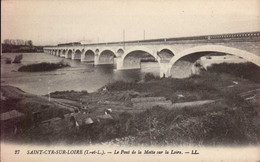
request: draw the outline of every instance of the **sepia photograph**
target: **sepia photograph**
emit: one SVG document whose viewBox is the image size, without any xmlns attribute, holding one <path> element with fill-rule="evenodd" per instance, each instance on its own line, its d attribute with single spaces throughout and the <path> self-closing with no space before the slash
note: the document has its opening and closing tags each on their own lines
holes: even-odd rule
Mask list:
<svg viewBox="0 0 260 162">
<path fill-rule="evenodd" d="M 1 7 L 1 158 L 0 162 L 71 161 L 177 161 L 255 162 L 260 162 L 260 0 L 193 0 L 105 0 L 1 0 Z"/>
</svg>

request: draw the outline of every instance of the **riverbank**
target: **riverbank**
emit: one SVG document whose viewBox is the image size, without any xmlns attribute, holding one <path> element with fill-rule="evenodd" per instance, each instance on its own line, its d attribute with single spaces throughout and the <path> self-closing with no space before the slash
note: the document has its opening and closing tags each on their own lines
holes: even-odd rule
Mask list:
<svg viewBox="0 0 260 162">
<path fill-rule="evenodd" d="M 100 143 L 124 145 L 168 145 L 177 144 L 181 145 L 185 144 L 204 145 L 225 145 L 258 144 L 260 139 L 259 134 L 260 123 L 259 118 L 259 98 L 260 84 L 252 81 L 228 74 L 204 71 L 199 75 L 184 79 L 176 79 L 168 78 L 160 79 L 156 77 L 148 81 L 132 82 L 126 82 L 120 81 L 109 84 L 93 93 L 72 91 L 56 92 L 46 96 L 41 96 L 29 95 L 25 92 L 17 94 L 16 88 L 3 88 L 3 96 L 8 98 L 1 107 L 10 108 L 17 108 L 18 111 L 26 114 L 26 118 L 30 124 L 26 124 L 22 134 L 15 134 L 2 137 L 5 140 L 12 140 L 24 143 L 37 143 L 40 141 L 45 144 L 65 143 L 68 144 L 79 144 Z M 73 116 L 78 121 L 79 127 L 71 127 L 71 120 Z M 37 127 L 31 115 L 36 113 L 40 114 L 38 120 L 38 126 Z M 80 119 L 90 119 L 92 120 L 91 125 L 82 123 Z M 108 116 L 104 116 L 104 112 L 109 109 L 113 110 Z M 81 111 L 75 114 L 74 110 Z M 17 101 L 17 96 L 21 96 Z"/>
</svg>

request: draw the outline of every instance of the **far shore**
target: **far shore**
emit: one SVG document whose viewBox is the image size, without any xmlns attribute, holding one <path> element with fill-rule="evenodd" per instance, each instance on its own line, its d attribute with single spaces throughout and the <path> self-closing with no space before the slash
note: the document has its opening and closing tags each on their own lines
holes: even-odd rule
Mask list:
<svg viewBox="0 0 260 162">
<path fill-rule="evenodd" d="M 20 45 L 6 44 L 2 44 L 2 53 L 36 53 L 43 52 L 43 46 L 27 45 Z"/>
</svg>

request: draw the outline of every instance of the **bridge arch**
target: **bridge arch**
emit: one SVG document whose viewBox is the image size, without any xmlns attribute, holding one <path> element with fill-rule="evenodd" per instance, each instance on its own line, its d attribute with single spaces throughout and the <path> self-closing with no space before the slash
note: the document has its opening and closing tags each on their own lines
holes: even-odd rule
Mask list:
<svg viewBox="0 0 260 162">
<path fill-rule="evenodd" d="M 191 56 L 194 62 L 201 57 L 207 55 L 211 52 L 228 54 L 236 56 L 243 58 L 248 61 L 253 63 L 260 67 L 260 56 L 257 55 L 244 50 L 236 49 L 238 48 L 229 47 L 221 45 L 206 45 L 202 46 L 199 46 L 187 49 L 177 54 L 170 60 L 169 67 L 169 75 L 172 75 L 173 67 L 178 61 L 186 57 L 187 57 Z"/>
<path fill-rule="evenodd" d="M 65 57 L 66 53 L 66 49 L 61 49 L 61 52 L 60 57 Z"/>
<path fill-rule="evenodd" d="M 101 51 L 98 57 L 98 64 L 114 64 L 114 59 L 116 56 L 116 55 L 113 51 L 109 49 L 104 49 L 106 50 Z"/>
<path fill-rule="evenodd" d="M 66 54 L 66 50 L 64 48 L 62 51 L 62 55 L 65 55 Z"/>
<path fill-rule="evenodd" d="M 173 54 L 175 55 L 177 53 L 174 49 L 169 46 L 161 46 L 156 50 L 159 52 L 163 50 L 167 50 Z"/>
<path fill-rule="evenodd" d="M 82 54 L 82 59 L 80 60 L 84 61 L 89 62 L 94 62 L 95 54 L 92 50 L 88 49 L 90 50 L 83 51 L 85 52 Z"/>
<path fill-rule="evenodd" d="M 95 49 L 95 55 L 99 55 L 100 50 L 99 49 Z"/>
<path fill-rule="evenodd" d="M 122 59 L 125 59 L 126 56 L 131 53 L 135 51 L 142 51 L 151 55 L 155 58 L 158 59 L 158 58 L 155 54 L 155 52 L 151 49 L 144 47 L 140 46 L 142 47 L 138 47 L 132 48 L 128 50 L 126 50 L 122 56 Z"/>
<path fill-rule="evenodd" d="M 170 62 L 170 60 L 174 57 L 176 52 L 171 49 L 172 48 L 166 47 L 161 47 L 163 48 L 159 48 L 159 50 L 157 52 L 158 57 L 159 57 L 161 62 Z"/>
<path fill-rule="evenodd" d="M 122 69 L 140 69 L 141 67 L 141 62 L 144 61 L 155 61 L 159 63 L 160 65 L 160 62 L 159 57 L 155 56 L 153 51 L 148 49 L 142 48 L 138 48 L 131 50 L 126 53 L 122 56 Z"/>
<path fill-rule="evenodd" d="M 57 49 L 54 50 L 54 54 L 56 57 L 57 53 Z"/>
<path fill-rule="evenodd" d="M 67 55 L 66 53 L 65 58 L 70 58 L 71 60 L 72 56 L 72 52 L 73 54 L 72 49 L 70 49 L 67 51 Z"/>
<path fill-rule="evenodd" d="M 81 59 L 81 55 L 82 53 L 80 49 L 77 49 L 74 54 L 73 58 L 71 59 L 80 60 Z"/>
<path fill-rule="evenodd" d="M 61 54 L 61 50 L 58 50 L 57 56 L 61 57 L 60 56 Z"/>
<path fill-rule="evenodd" d="M 117 50 L 116 52 L 113 48 L 109 47 L 104 48 L 99 49 L 95 50 L 99 53 L 100 56 L 103 52 L 104 55 L 104 52 L 111 51 L 117 58 Z"/>
<path fill-rule="evenodd" d="M 118 48 L 116 51 L 118 57 L 119 57 L 123 56 L 125 52 L 124 51 L 122 48 Z"/>
</svg>

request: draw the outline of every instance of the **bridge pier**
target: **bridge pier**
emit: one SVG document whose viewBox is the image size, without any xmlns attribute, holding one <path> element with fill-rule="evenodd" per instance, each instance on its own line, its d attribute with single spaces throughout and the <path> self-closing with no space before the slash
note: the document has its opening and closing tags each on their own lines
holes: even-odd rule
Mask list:
<svg viewBox="0 0 260 162">
<path fill-rule="evenodd" d="M 76 57 L 76 53 L 74 49 L 72 52 L 72 54 L 71 59 L 73 60 L 80 59 Z"/>
<path fill-rule="evenodd" d="M 67 59 L 69 58 L 69 57 L 67 53 L 65 55 L 66 60 Z"/>
<path fill-rule="evenodd" d="M 102 55 L 104 56 L 96 55 L 95 54 L 94 63 L 96 65 L 101 65 L 110 64 L 114 64 L 114 56 L 110 56 Z"/>
<path fill-rule="evenodd" d="M 91 63 L 95 62 L 95 57 L 96 57 L 94 53 L 95 52 L 93 52 L 89 50 L 90 51 L 82 52 L 81 57 L 81 62 L 93 62 Z"/>
<path fill-rule="evenodd" d="M 171 68 L 169 63 L 160 63 L 160 77 L 162 78 L 166 77 L 167 78 L 171 76 L 170 73 L 170 68 Z"/>
<path fill-rule="evenodd" d="M 125 70 L 136 69 L 140 69 L 141 67 L 141 58 L 137 59 L 138 58 L 129 58 L 124 60 L 123 58 L 119 57 L 117 59 L 117 70 Z M 168 62 L 164 63 L 160 63 L 160 77 L 170 77 L 170 63 Z"/>
<path fill-rule="evenodd" d="M 137 60 L 137 58 L 133 59 L 124 60 L 122 57 L 118 57 L 117 60 L 117 70 L 125 70 L 136 69 L 140 69 L 141 67 L 141 59 L 138 58 Z"/>
<path fill-rule="evenodd" d="M 74 60 L 81 60 L 81 57 L 76 56 L 78 55 L 73 54 L 71 59 Z"/>
<path fill-rule="evenodd" d="M 95 62 L 95 56 L 94 58 L 90 57 L 86 56 L 88 57 L 82 56 L 81 55 L 81 60 L 80 58 L 81 62 Z"/>
<path fill-rule="evenodd" d="M 71 59 L 72 55 L 73 52 L 70 50 L 68 50 L 65 54 L 65 58 L 70 59 Z"/>
<path fill-rule="evenodd" d="M 80 50 L 73 50 L 72 56 L 72 60 L 81 60 L 81 56 L 83 52 Z"/>
<path fill-rule="evenodd" d="M 120 57 L 118 57 L 117 60 L 117 70 L 119 70 L 123 69 L 123 59 Z"/>
<path fill-rule="evenodd" d="M 96 53 L 94 56 L 94 65 L 99 65 L 99 55 Z"/>
</svg>

